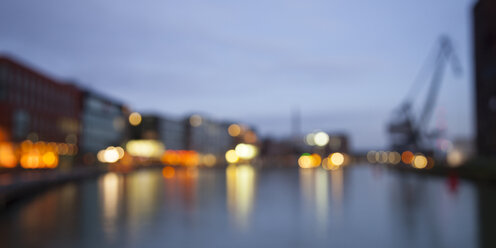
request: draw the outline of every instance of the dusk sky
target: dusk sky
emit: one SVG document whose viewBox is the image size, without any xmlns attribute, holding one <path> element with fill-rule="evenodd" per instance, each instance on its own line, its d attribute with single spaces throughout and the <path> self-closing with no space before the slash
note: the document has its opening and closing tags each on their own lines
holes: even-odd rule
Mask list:
<svg viewBox="0 0 496 248">
<path fill-rule="evenodd" d="M 421 0 L 411 1 L 383 0 L 369 1 L 365 0 L 247 1 L 164 1 L 160 0 L 120 1 L 93 0 L 79 1 L 46 0 L 42 1 L 2 0 L 0 4 L 0 53 L 10 55 L 56 78 L 73 81 L 125 103 L 134 110 L 158 113 L 173 117 L 179 117 L 192 112 L 204 113 L 216 119 L 245 122 L 254 125 L 262 135 L 281 137 L 290 135 L 291 110 L 297 108 L 301 111 L 302 133 L 318 129 L 350 133 L 353 148 L 359 149 L 387 147 L 386 125 L 395 109 L 405 97 L 426 59 L 431 54 L 440 36 L 444 34 L 451 38 L 464 72 L 457 78 L 449 67 L 445 72 L 437 105 L 431 123 L 446 121 L 448 138 L 469 137 L 473 134 L 472 21 L 473 0 Z M 428 77 L 423 88 L 416 91 L 420 98 L 416 103 L 417 112 L 427 89 Z"/>
</svg>

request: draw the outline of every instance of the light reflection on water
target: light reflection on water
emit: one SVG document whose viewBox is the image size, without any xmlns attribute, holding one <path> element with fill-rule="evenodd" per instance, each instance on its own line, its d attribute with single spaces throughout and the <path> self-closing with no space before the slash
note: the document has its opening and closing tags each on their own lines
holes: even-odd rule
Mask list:
<svg viewBox="0 0 496 248">
<path fill-rule="evenodd" d="M 42 246 L 69 247 L 160 247 L 166 245 L 186 247 L 274 247 L 324 247 L 333 246 L 362 247 L 366 246 L 397 247 L 491 247 L 494 243 L 493 227 L 496 219 L 492 210 L 496 206 L 494 197 L 496 190 L 489 186 L 477 186 L 461 180 L 455 191 L 448 179 L 422 176 L 385 170 L 367 166 L 359 166 L 331 171 L 316 169 L 257 169 L 248 165 L 233 166 L 224 169 L 175 169 L 174 176 L 164 177 L 161 170 L 144 170 L 125 175 L 109 173 L 97 179 L 77 184 L 71 183 L 46 192 L 35 198 L 12 207 L 0 214 L 0 247 Z"/>
</svg>

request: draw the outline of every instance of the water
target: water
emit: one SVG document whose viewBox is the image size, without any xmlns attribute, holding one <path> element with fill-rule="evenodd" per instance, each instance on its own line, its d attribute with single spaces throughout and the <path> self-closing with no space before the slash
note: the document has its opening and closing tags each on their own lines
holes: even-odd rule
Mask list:
<svg viewBox="0 0 496 248">
<path fill-rule="evenodd" d="M 496 191 L 490 186 L 479 186 L 465 181 L 419 175 L 363 165 L 358 165 L 337 171 L 286 169 L 272 169 L 258 170 L 248 166 L 232 166 L 225 169 L 175 170 L 173 175 L 157 169 L 143 170 L 126 175 L 108 173 L 96 179 L 63 185 L 12 207 L 0 214 L 0 247 L 7 247 L 258 247 L 494 247 L 495 220 L 494 215 Z"/>
</svg>

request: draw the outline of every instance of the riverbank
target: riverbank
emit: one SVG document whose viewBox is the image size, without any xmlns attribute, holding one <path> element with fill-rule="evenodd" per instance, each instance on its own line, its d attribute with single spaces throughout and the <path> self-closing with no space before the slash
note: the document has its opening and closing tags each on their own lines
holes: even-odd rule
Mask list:
<svg viewBox="0 0 496 248">
<path fill-rule="evenodd" d="M 81 180 L 98 175 L 105 172 L 105 170 L 93 167 L 82 167 L 69 170 L 39 170 L 25 171 L 27 170 L 14 171 L 0 174 L 0 210 L 12 203 L 25 197 L 33 195 L 54 186 L 68 182 Z"/>
<path fill-rule="evenodd" d="M 458 167 L 450 167 L 445 164 L 439 164 L 430 169 L 425 169 L 421 170 L 410 167 L 396 167 L 403 171 L 409 171 L 417 173 L 433 175 L 440 176 L 454 176 L 478 182 L 487 182 L 496 184 L 496 160 L 492 159 L 482 158 L 479 158 L 470 160 Z"/>
</svg>

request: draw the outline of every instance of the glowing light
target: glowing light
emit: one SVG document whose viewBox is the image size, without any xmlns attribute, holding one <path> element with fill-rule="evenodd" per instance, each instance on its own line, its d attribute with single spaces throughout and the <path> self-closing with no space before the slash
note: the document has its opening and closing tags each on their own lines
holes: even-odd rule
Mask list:
<svg viewBox="0 0 496 248">
<path fill-rule="evenodd" d="M 401 156 L 401 159 L 403 163 L 407 164 L 411 164 L 414 158 L 414 156 L 412 152 L 408 151 L 404 151 Z"/>
<path fill-rule="evenodd" d="M 447 161 L 450 167 L 456 167 L 460 166 L 463 162 L 464 161 L 464 157 L 462 152 L 456 149 L 452 149 L 447 155 Z"/>
<path fill-rule="evenodd" d="M 49 168 L 55 168 L 57 166 L 58 160 L 58 159 L 55 153 L 50 151 L 51 152 L 46 152 L 42 157 L 42 162 Z"/>
<path fill-rule="evenodd" d="M 330 161 L 335 165 L 340 166 L 344 164 L 345 157 L 344 156 L 342 153 L 332 153 L 330 157 Z"/>
<path fill-rule="evenodd" d="M 12 144 L 10 143 L 4 142 L 0 142 L 0 166 L 8 168 L 13 168 L 15 167 L 17 163 L 17 159 L 14 152 L 14 148 Z"/>
<path fill-rule="evenodd" d="M 313 133 L 309 133 L 311 134 L 307 134 L 305 137 L 305 143 L 308 145 L 313 146 L 315 145 L 314 138 L 315 134 Z"/>
<path fill-rule="evenodd" d="M 148 158 L 160 158 L 164 152 L 165 148 L 163 144 L 161 142 L 154 140 L 130 140 L 126 145 L 126 149 L 129 154 L 133 156 L 143 157 Z"/>
<path fill-rule="evenodd" d="M 255 145 L 241 143 L 236 146 L 235 149 L 236 154 L 239 158 L 247 160 L 252 159 L 257 155 L 258 151 L 257 147 L 253 146 Z"/>
<path fill-rule="evenodd" d="M 125 153 L 124 149 L 121 147 L 115 147 L 115 148 L 119 155 L 119 159 L 122 159 L 124 157 Z"/>
<path fill-rule="evenodd" d="M 235 137 L 239 136 L 241 133 L 241 127 L 239 125 L 235 124 L 231 124 L 228 128 L 228 132 L 230 136 Z"/>
<path fill-rule="evenodd" d="M 388 162 L 395 165 L 399 163 L 401 160 L 401 155 L 397 152 L 389 152 L 388 155 Z"/>
<path fill-rule="evenodd" d="M 174 168 L 170 166 L 167 166 L 163 168 L 162 173 L 164 178 L 170 178 L 174 177 L 175 173 L 175 169 Z"/>
<path fill-rule="evenodd" d="M 322 146 L 320 147 L 327 145 L 329 142 L 329 135 L 324 132 L 319 132 L 315 134 L 314 139 L 314 143 L 318 146 Z"/>
<path fill-rule="evenodd" d="M 138 126 L 141 123 L 142 119 L 141 115 L 137 112 L 134 112 L 129 115 L 129 123 L 134 126 Z"/>
<path fill-rule="evenodd" d="M 416 168 L 418 169 L 422 169 L 426 167 L 428 162 L 427 158 L 425 156 L 418 154 L 420 155 L 415 155 L 413 159 L 412 165 Z"/>
<path fill-rule="evenodd" d="M 322 160 L 319 154 L 310 154 L 306 153 L 302 155 L 301 155 L 298 160 L 298 163 L 301 168 L 314 168 L 319 166 Z"/>
<path fill-rule="evenodd" d="M 229 163 L 237 163 L 239 160 L 239 158 L 236 152 L 237 151 L 230 149 L 232 150 L 228 150 L 225 155 L 226 161 Z"/>
<path fill-rule="evenodd" d="M 217 160 L 215 155 L 211 154 L 206 154 L 202 159 L 203 163 L 205 166 L 209 166 L 210 167 L 215 165 Z"/>
<path fill-rule="evenodd" d="M 189 121 L 191 125 L 191 126 L 196 127 L 197 127 L 201 125 L 203 121 L 201 116 L 199 115 L 192 115 L 189 120 Z"/>
<path fill-rule="evenodd" d="M 118 161 L 119 159 L 119 155 L 118 151 L 115 148 L 111 147 L 113 148 L 106 149 L 103 156 L 105 161 L 105 162 L 110 163 L 114 163 Z"/>
<path fill-rule="evenodd" d="M 369 163 L 375 163 L 377 162 L 376 157 L 376 151 L 369 151 L 367 154 L 367 159 Z"/>
<path fill-rule="evenodd" d="M 245 142 L 249 143 L 253 143 L 257 142 L 257 138 L 256 134 L 252 131 L 247 131 L 244 136 L 244 138 Z"/>
</svg>

